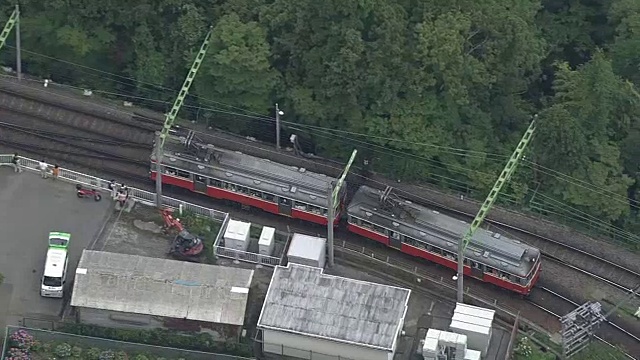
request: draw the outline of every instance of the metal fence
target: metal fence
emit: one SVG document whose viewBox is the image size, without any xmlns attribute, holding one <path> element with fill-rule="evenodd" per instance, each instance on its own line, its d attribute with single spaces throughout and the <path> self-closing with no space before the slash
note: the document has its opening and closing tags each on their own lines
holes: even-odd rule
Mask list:
<svg viewBox="0 0 640 360">
<path fill-rule="evenodd" d="M 240 261 L 252 263 L 274 267 L 280 264 L 280 259 L 272 256 L 264 255 L 252 252 L 248 252 L 224 247 L 217 245 L 215 248 L 216 256 L 232 259 Z"/>
<path fill-rule="evenodd" d="M 101 351 L 107 350 L 120 351 L 126 352 L 130 359 L 133 355 L 142 354 L 169 359 L 210 360 L 254 360 L 254 358 L 241 357 L 232 355 L 213 353 L 142 344 L 85 336 L 47 330 L 12 326 L 7 325 L 3 351 L 1 355 L 3 360 L 10 347 L 10 336 L 17 330 L 24 329 L 40 343 L 44 344 L 48 343 L 54 345 L 58 345 L 64 343 L 86 350 L 90 348 L 95 348 Z"/>
</svg>

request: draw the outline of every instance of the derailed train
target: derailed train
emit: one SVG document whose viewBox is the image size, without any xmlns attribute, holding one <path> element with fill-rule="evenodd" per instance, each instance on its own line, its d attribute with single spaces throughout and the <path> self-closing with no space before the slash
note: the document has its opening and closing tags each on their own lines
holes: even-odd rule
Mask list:
<svg viewBox="0 0 640 360">
<path fill-rule="evenodd" d="M 185 137 L 169 136 L 165 141 L 162 165 L 162 183 L 183 188 L 218 199 L 222 199 L 261 209 L 268 212 L 323 225 L 328 223 L 327 198 L 329 186 L 334 179 L 328 176 L 264 159 L 212 146 L 194 140 L 193 132 Z M 348 231 L 381 243 L 404 253 L 456 269 L 458 241 L 470 224 L 403 199 L 393 194 L 391 188 L 381 191 L 365 186 L 360 186 L 350 201 L 346 199 L 346 186 L 343 186 L 335 207 L 334 225 L 338 227 L 342 216 L 346 217 L 346 227 Z M 464 274 L 523 295 L 528 295 L 540 275 L 540 251 L 534 247 L 483 229 L 478 229 L 466 250 Z M 157 168 L 155 158 L 151 156 L 151 178 L 155 181 Z"/>
</svg>

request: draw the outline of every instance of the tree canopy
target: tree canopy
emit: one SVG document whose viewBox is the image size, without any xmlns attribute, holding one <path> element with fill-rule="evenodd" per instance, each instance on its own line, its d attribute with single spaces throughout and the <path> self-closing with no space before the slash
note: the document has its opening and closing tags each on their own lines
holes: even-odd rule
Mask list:
<svg viewBox="0 0 640 360">
<path fill-rule="evenodd" d="M 640 2 L 636 0 L 452 0 L 448 1 L 422 0 L 175 0 L 101 1 L 21 0 L 24 70 L 34 75 L 51 77 L 54 81 L 116 93 L 157 106 L 173 99 L 207 31 L 212 28 L 210 48 L 194 84 L 185 116 L 246 135 L 274 137 L 273 123 L 262 117 L 239 116 L 234 113 L 271 116 L 276 102 L 285 112 L 284 125 L 304 138 L 311 151 L 330 157 L 344 157 L 355 145 L 375 169 L 396 178 L 426 182 L 483 198 L 535 113 L 539 114 L 538 130 L 531 149 L 507 192 L 507 198 L 524 207 L 539 194 L 552 198 L 586 216 L 634 231 L 640 229 L 638 214 L 640 167 L 640 96 L 636 89 L 640 84 Z M 13 65 L 12 39 L 1 55 L 4 64 Z M 13 9 L 8 3 L 0 7 L 3 21 Z"/>
</svg>

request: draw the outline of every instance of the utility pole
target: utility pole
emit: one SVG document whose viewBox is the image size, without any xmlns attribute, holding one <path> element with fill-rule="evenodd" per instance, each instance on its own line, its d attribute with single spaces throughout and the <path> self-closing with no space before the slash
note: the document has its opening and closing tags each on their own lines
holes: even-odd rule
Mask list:
<svg viewBox="0 0 640 360">
<path fill-rule="evenodd" d="M 18 81 L 22 79 L 21 53 L 21 41 L 20 34 L 21 36 L 20 25 L 20 15 L 19 6 L 17 3 L 15 6 L 16 19 L 16 23 L 15 28 L 16 26 L 16 69 Z"/>
<path fill-rule="evenodd" d="M 280 141 L 280 116 L 284 115 L 284 112 L 280 110 L 278 105 L 276 102 L 275 106 L 276 118 L 276 144 L 278 152 L 281 148 Z"/>
<path fill-rule="evenodd" d="M 178 113 L 181 108 L 195 77 L 206 54 L 209 44 L 212 31 L 212 27 L 210 27 L 198 53 L 189 71 L 181 89 L 170 111 L 166 116 L 164 125 L 158 137 L 155 145 L 156 183 L 156 204 L 158 208 L 162 208 L 162 174 L 161 167 L 163 155 L 163 149 L 164 143 L 174 123 Z"/>
<path fill-rule="evenodd" d="M 464 299 L 464 286 L 463 282 L 464 274 L 464 253 L 468 244 L 476 231 L 480 227 L 488 212 L 493 205 L 498 195 L 505 183 L 509 181 L 513 173 L 533 135 L 536 126 L 537 114 L 536 114 L 506 165 L 502 171 L 493 187 L 478 212 L 464 236 L 460 238 L 458 246 L 458 252 L 457 273 L 454 279 L 457 279 L 457 302 L 463 303 Z"/>
<path fill-rule="evenodd" d="M 12 29 L 13 29 L 17 22 L 18 14 L 18 9 L 16 5 L 16 9 L 13 11 L 0 34 L 0 50 L 3 47 Z"/>
<path fill-rule="evenodd" d="M 327 223 L 328 229 L 327 228 L 328 238 L 329 266 L 334 267 L 334 233 L 335 207 L 340 203 L 339 194 L 349 170 L 357 154 L 357 150 L 354 150 L 340 177 L 335 184 L 332 182 L 329 187 L 327 199 L 328 199 Z"/>
<path fill-rule="evenodd" d="M 328 220 L 327 229 L 328 239 L 329 267 L 334 267 L 334 221 L 335 215 L 334 210 L 335 206 L 333 196 L 333 194 L 335 187 L 333 182 L 330 182 L 328 189 L 328 196 L 327 194 L 328 203 L 327 222 Z"/>
</svg>

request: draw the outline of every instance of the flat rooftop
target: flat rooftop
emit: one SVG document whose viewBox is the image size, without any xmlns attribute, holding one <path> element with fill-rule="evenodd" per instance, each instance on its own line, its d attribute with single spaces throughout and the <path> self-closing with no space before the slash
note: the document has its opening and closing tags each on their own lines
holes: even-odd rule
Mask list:
<svg viewBox="0 0 640 360">
<path fill-rule="evenodd" d="M 407 309 L 411 290 L 324 274 L 322 269 L 289 263 L 287 267 L 276 266 L 257 326 L 260 328 L 293 333 L 335 341 L 355 343 L 364 346 L 388 350 L 392 349 Z"/>
<path fill-rule="evenodd" d="M 223 324 L 243 325 L 249 289 L 253 276 L 253 270 L 210 265 L 172 260 L 98 251 L 84 250 L 79 262 L 71 300 L 72 306 L 185 319 Z"/>
</svg>

